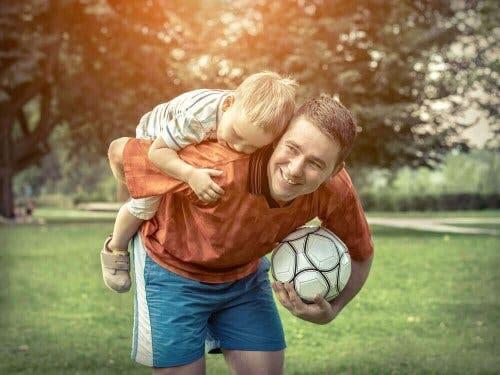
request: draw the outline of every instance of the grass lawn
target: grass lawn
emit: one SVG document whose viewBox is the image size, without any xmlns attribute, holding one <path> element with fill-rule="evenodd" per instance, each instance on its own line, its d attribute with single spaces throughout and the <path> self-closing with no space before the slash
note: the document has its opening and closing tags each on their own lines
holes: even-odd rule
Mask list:
<svg viewBox="0 0 500 375">
<path fill-rule="evenodd" d="M 500 304 L 498 293 L 500 282 L 500 238 L 491 236 L 442 235 L 374 227 L 376 258 L 368 283 L 356 300 L 352 302 L 332 324 L 318 326 L 301 321 L 280 308 L 287 336 L 286 374 L 377 374 L 381 373 L 452 374 L 500 373 Z M 111 231 L 112 222 L 58 224 L 57 220 L 49 225 L 0 226 L 0 280 L 3 286 L 0 292 L 0 374 L 150 374 L 149 370 L 133 363 L 129 358 L 131 336 L 132 294 L 119 295 L 106 291 L 101 281 L 98 251 L 105 236 Z M 228 374 L 222 356 L 208 356 L 207 374 Z"/>
</svg>

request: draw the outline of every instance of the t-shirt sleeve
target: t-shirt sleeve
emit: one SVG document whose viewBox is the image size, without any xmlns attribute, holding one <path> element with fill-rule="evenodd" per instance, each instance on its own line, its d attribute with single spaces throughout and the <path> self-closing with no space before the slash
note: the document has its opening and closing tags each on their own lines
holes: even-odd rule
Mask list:
<svg viewBox="0 0 500 375">
<path fill-rule="evenodd" d="M 331 182 L 323 190 L 323 200 L 326 204 L 322 205 L 321 213 L 318 218 L 322 221 L 322 225 L 337 235 L 346 245 L 352 258 L 356 261 L 362 261 L 368 259 L 373 254 L 374 248 L 371 234 L 361 202 L 350 179 L 345 171 L 342 171 L 338 177 L 337 181 Z"/>
<path fill-rule="evenodd" d="M 168 193 L 174 193 L 189 188 L 188 185 L 181 181 L 173 178 L 163 173 L 149 161 L 148 154 L 149 148 L 153 141 L 137 139 L 130 139 L 125 146 L 123 158 L 125 176 L 126 184 L 132 198 L 142 198 L 152 196 L 162 195 Z"/>
<path fill-rule="evenodd" d="M 204 122 L 195 117 L 178 114 L 174 116 L 169 114 L 168 119 L 160 134 L 163 139 L 169 148 L 178 151 L 191 144 L 198 144 L 208 139 L 210 135 L 214 130 L 212 125 Z"/>
</svg>

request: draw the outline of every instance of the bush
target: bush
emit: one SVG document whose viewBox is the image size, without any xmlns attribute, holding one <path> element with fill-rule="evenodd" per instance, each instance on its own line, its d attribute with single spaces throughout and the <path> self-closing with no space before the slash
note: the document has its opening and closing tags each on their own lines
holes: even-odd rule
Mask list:
<svg viewBox="0 0 500 375">
<path fill-rule="evenodd" d="M 66 208 L 70 208 L 74 207 L 73 200 L 71 197 L 61 194 L 53 193 L 55 194 L 41 194 L 35 198 L 36 206 L 41 207 Z"/>
</svg>

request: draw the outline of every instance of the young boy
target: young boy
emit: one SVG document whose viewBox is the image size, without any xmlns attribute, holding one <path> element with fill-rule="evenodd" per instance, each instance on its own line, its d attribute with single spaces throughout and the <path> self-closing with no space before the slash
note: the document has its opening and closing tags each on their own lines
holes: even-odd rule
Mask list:
<svg viewBox="0 0 500 375">
<path fill-rule="evenodd" d="M 190 144 L 200 143 L 206 140 L 216 140 L 220 143 L 239 152 L 250 154 L 260 148 L 269 144 L 282 133 L 292 116 L 295 108 L 295 98 L 296 82 L 272 72 L 262 72 L 250 76 L 234 91 L 212 90 L 197 90 L 185 93 L 166 103 L 161 104 L 142 117 L 136 131 L 136 138 L 154 139 L 148 155 L 152 163 L 168 175 L 188 184 L 201 201 L 208 203 L 218 200 L 224 192 L 211 178 L 219 175 L 223 172 L 213 169 L 196 168 L 178 157 L 176 152 Z M 127 292 L 130 288 L 128 243 L 144 221 L 153 217 L 159 204 L 161 197 L 151 197 L 143 199 L 131 199 L 119 209 L 112 236 L 108 237 L 101 252 L 101 262 L 104 281 L 107 287 L 117 292 Z M 116 161 L 109 160 L 114 176 L 123 182 L 124 176 Z"/>
</svg>

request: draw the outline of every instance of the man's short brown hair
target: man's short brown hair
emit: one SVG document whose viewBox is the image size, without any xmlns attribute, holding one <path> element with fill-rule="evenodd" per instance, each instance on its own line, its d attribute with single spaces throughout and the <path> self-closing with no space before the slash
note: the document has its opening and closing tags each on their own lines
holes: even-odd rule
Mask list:
<svg viewBox="0 0 500 375">
<path fill-rule="evenodd" d="M 337 142 L 338 142 L 341 148 L 337 163 L 343 162 L 347 157 L 351 151 L 354 140 L 356 136 L 356 126 L 351 112 L 337 100 L 327 95 L 321 95 L 321 96 L 310 99 L 300 106 L 294 115 L 294 119 L 304 117 L 320 129 L 325 134 Z"/>
</svg>

